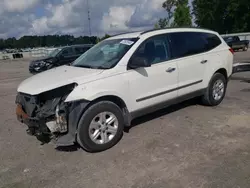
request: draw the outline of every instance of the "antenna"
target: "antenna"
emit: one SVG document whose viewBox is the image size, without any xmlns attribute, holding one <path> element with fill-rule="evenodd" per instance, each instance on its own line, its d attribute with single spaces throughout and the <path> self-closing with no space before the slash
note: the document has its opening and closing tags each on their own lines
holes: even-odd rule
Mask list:
<svg viewBox="0 0 250 188">
<path fill-rule="evenodd" d="M 90 37 L 92 35 L 91 32 L 91 22 L 90 13 L 89 4 L 89 0 L 87 0 L 87 7 L 88 11 L 87 12 L 88 16 L 88 20 L 89 32 Z"/>
</svg>

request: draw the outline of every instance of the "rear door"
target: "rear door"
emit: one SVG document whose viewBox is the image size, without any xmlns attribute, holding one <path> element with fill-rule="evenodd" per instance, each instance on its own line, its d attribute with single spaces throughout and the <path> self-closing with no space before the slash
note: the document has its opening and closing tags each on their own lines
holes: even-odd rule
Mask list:
<svg viewBox="0 0 250 188">
<path fill-rule="evenodd" d="M 207 51 L 206 50 L 206 42 L 201 36 L 199 32 L 178 32 L 169 34 L 169 38 L 171 45 L 172 55 L 172 59 L 175 59 L 178 67 L 179 72 L 178 79 L 178 96 L 180 96 L 194 92 L 199 90 L 203 88 L 203 83 L 204 75 L 207 64 L 207 59 L 204 59 L 203 52 Z"/>
</svg>

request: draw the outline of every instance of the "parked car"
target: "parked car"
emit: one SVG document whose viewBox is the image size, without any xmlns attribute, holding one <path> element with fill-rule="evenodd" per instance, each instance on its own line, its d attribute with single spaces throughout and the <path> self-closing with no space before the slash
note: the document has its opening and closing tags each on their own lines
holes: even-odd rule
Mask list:
<svg viewBox="0 0 250 188">
<path fill-rule="evenodd" d="M 31 77 L 26 80 L 19 85 L 16 100 L 17 107 L 16 112 L 18 120 L 28 125 L 28 133 L 36 136 L 47 135 L 56 138 L 56 146 L 68 146 L 77 143 L 88 152 L 99 152 L 111 148 L 121 139 L 125 125 L 129 127 L 133 119 L 179 102 L 199 96 L 204 105 L 215 106 L 220 104 L 224 98 L 233 67 L 233 51 L 220 36 L 217 32 L 202 29 L 188 28 L 173 28 L 171 29 L 155 30 L 143 32 L 128 33 L 111 37 L 97 44 L 80 57 L 71 66 L 62 66 Z"/>
<path fill-rule="evenodd" d="M 60 48 L 58 48 L 54 50 L 46 57 L 36 60 L 31 61 L 29 68 L 30 73 L 35 74 L 35 73 L 39 73 L 52 68 L 68 64 L 72 62 L 88 50 L 94 45 L 91 44 L 86 44 L 82 45 L 78 45 L 68 46 Z"/>
<path fill-rule="evenodd" d="M 249 41 L 247 40 L 239 40 L 241 39 L 237 36 L 231 36 L 233 37 L 229 36 L 231 37 L 224 37 L 224 39 L 230 47 L 234 50 L 238 50 L 242 49 L 243 51 L 247 51 L 249 46 Z"/>
</svg>

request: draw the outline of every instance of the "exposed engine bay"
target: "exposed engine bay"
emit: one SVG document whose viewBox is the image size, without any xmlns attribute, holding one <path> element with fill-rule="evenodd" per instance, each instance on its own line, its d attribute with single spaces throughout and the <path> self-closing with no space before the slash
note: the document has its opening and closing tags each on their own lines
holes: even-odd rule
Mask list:
<svg viewBox="0 0 250 188">
<path fill-rule="evenodd" d="M 73 144 L 75 131 L 78 123 L 77 119 L 81 113 L 83 108 L 82 105 L 87 103 L 80 103 L 80 101 L 73 103 L 66 103 L 64 102 L 66 98 L 74 88 L 75 88 L 76 84 L 72 84 L 49 91 L 45 92 L 35 96 L 29 95 L 22 93 L 18 93 L 16 98 L 16 102 L 17 106 L 16 112 L 18 120 L 28 126 L 27 133 L 36 136 L 42 143 L 46 143 L 53 139 L 57 140 L 60 138 L 67 139 L 61 142 L 63 143 L 57 145 L 69 145 Z M 74 116 L 74 119 L 69 119 Z M 69 144 L 66 143 L 69 142 Z"/>
</svg>

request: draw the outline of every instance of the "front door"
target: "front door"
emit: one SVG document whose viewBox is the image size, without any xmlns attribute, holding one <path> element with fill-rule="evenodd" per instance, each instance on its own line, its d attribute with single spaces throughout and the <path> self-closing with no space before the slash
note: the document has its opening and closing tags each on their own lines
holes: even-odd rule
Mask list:
<svg viewBox="0 0 250 188">
<path fill-rule="evenodd" d="M 132 112 L 134 110 L 142 109 L 159 104 L 177 97 L 178 77 L 178 69 L 176 64 L 174 61 L 170 62 L 169 59 L 169 48 L 166 36 L 162 35 L 160 36 L 156 36 L 148 39 L 139 46 L 137 50 L 133 56 L 137 56 L 146 58 L 151 64 L 151 67 L 132 69 L 128 70 L 126 77 L 128 77 L 130 89 L 130 95 L 134 104 L 130 105 L 133 106 Z"/>
</svg>

